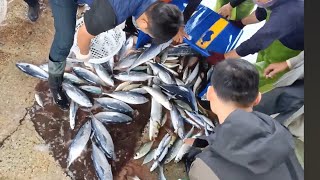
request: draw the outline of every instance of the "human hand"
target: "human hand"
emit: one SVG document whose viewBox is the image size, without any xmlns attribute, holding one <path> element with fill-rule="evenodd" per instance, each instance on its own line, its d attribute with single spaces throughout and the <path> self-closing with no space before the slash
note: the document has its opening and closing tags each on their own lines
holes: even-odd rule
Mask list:
<svg viewBox="0 0 320 180">
<path fill-rule="evenodd" d="M 264 71 L 264 76 L 267 78 L 271 78 L 275 76 L 277 74 L 283 71 L 284 71 L 289 68 L 289 67 L 286 61 L 283 62 L 275 63 L 269 65 Z"/>
<path fill-rule="evenodd" d="M 88 62 L 91 57 L 91 53 L 89 50 L 89 53 L 85 55 L 82 54 L 79 49 L 75 50 L 73 52 L 76 59 L 84 62 Z"/>
<path fill-rule="evenodd" d="M 185 139 L 184 140 L 184 144 L 186 144 L 192 146 L 195 140 L 195 138 L 187 138 Z"/>
<path fill-rule="evenodd" d="M 180 44 L 184 41 L 183 40 L 184 37 L 189 38 L 189 35 L 185 33 L 184 28 L 185 27 L 180 27 L 178 32 L 173 38 L 173 42 L 176 46 L 176 44 Z"/>
<path fill-rule="evenodd" d="M 229 19 L 231 18 L 231 14 L 233 7 L 229 4 L 231 3 L 227 3 L 218 10 L 218 13 L 225 18 Z"/>
</svg>

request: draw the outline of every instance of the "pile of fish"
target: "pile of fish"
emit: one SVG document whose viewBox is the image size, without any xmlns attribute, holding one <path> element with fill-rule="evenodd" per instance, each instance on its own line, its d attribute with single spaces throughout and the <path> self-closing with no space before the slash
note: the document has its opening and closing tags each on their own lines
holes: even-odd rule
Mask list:
<svg viewBox="0 0 320 180">
<path fill-rule="evenodd" d="M 90 114 L 90 118 L 78 131 L 69 148 L 68 167 L 79 157 L 89 141 L 92 141 L 92 158 L 98 179 L 113 179 L 111 168 L 109 162 L 116 159 L 113 141 L 105 125 L 121 123 L 131 123 L 134 115 L 134 109 L 129 105 L 143 104 L 149 101 L 148 97 L 151 97 L 151 109 L 149 122 L 147 126 L 149 130 L 149 142 L 145 143 L 135 154 L 134 159 L 144 158 L 143 164 L 153 161 L 150 172 L 159 167 L 161 179 L 165 179 L 163 172 L 163 165 L 172 161 L 179 162 L 191 147 L 183 143 L 184 138 L 195 137 L 204 134 L 208 135 L 214 126 L 211 120 L 204 115 L 200 113 L 195 95 L 202 81 L 206 81 L 204 74 L 200 72 L 200 63 L 196 53 L 190 47 L 183 44 L 175 47 L 169 46 L 171 41 L 158 45 L 153 45 L 135 50 L 132 36 L 129 37 L 124 45 L 115 57 L 102 64 L 84 64 L 72 59 L 67 58 L 67 67 L 73 71 L 64 73 L 63 88 L 70 100 L 70 128 L 73 129 L 77 123 L 76 114 L 79 108 L 87 109 Z M 44 80 L 48 80 L 48 63 L 38 66 L 26 63 L 17 63 L 16 65 L 19 69 L 27 74 Z M 150 150 L 158 138 L 159 131 L 166 123 L 172 124 L 156 149 Z M 95 114 L 89 112 L 98 107 L 102 107 L 104 110 Z M 40 106 L 45 106 L 37 93 L 35 97 Z M 87 93 L 95 97 L 92 103 Z M 187 127 L 191 127 L 187 132 Z"/>
</svg>

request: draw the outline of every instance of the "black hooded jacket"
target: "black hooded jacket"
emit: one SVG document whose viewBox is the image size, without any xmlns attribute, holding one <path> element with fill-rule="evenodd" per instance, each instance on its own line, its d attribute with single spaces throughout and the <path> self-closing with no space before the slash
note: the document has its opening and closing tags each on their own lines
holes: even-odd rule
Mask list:
<svg viewBox="0 0 320 180">
<path fill-rule="evenodd" d="M 227 117 L 225 122 L 215 128 L 214 133 L 208 136 L 203 136 L 198 138 L 193 145 L 199 144 L 199 141 L 205 140 L 208 144 L 201 153 L 196 156 L 206 163 L 218 177 L 221 180 L 298 180 L 303 179 L 303 170 L 296 157 L 294 150 L 294 142 L 291 134 L 286 128 L 269 116 L 255 111 L 250 113 L 242 110 L 236 110 Z"/>
</svg>

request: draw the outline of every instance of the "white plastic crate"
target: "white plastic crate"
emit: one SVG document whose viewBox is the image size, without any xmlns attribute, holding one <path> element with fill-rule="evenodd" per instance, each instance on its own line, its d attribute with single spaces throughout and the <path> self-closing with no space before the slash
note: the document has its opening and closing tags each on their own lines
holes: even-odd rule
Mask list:
<svg viewBox="0 0 320 180">
<path fill-rule="evenodd" d="M 7 0 L 0 0 L 0 23 L 1 25 L 2 21 L 4 21 L 6 16 L 7 10 Z"/>
<path fill-rule="evenodd" d="M 113 29 L 107 31 L 100 34 L 93 39 L 92 38 L 91 43 L 90 50 L 92 54 L 92 58 L 89 61 L 89 63 L 100 64 L 105 62 L 112 58 L 117 53 L 118 53 L 122 46 L 125 42 L 126 38 L 125 32 L 122 30 L 120 26 L 118 26 Z M 79 19 L 78 18 L 76 25 L 76 31 L 74 39 L 74 44 L 72 48 L 71 47 L 71 52 L 79 49 L 77 45 L 77 38 L 78 30 L 80 27 L 84 22 L 83 17 Z"/>
</svg>

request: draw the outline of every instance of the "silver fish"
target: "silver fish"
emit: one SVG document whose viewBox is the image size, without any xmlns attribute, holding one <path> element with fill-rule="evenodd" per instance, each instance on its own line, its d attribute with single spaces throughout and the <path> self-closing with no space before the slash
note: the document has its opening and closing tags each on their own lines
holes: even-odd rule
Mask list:
<svg viewBox="0 0 320 180">
<path fill-rule="evenodd" d="M 162 64 L 158 64 L 161 66 L 169 72 L 175 76 L 176 76 L 180 75 L 175 71 Z"/>
<path fill-rule="evenodd" d="M 196 92 L 200 85 L 202 81 L 203 73 L 201 73 L 197 78 L 197 79 L 194 85 L 193 86 L 193 91 L 196 95 Z"/>
<path fill-rule="evenodd" d="M 184 67 L 184 65 L 186 62 L 186 56 L 185 56 L 180 59 L 180 63 L 178 64 L 180 64 L 178 68 L 178 73 L 181 73 Z"/>
<path fill-rule="evenodd" d="M 141 54 L 141 52 L 134 52 L 132 53 L 131 53 L 122 59 L 120 59 L 118 63 L 115 67 L 114 69 L 117 70 L 123 70 L 129 68 L 138 58 Z"/>
<path fill-rule="evenodd" d="M 132 118 L 128 116 L 125 114 L 124 114 L 117 112 L 100 112 L 94 115 L 98 120 L 99 120 L 104 123 L 124 123 L 131 122 L 132 120 Z"/>
<path fill-rule="evenodd" d="M 82 84 L 87 83 L 85 81 L 70 73 L 63 72 L 65 73 L 63 75 L 64 79 L 68 80 L 73 83 L 76 84 Z"/>
<path fill-rule="evenodd" d="M 157 63 L 149 63 L 151 62 L 147 63 L 152 69 L 153 73 L 158 76 L 161 80 L 162 81 L 167 84 L 176 84 L 174 76 L 165 68 L 159 64 Z"/>
<path fill-rule="evenodd" d="M 132 69 L 134 71 L 143 71 L 147 70 L 148 66 L 144 66 L 140 65 L 141 66 L 138 66 Z"/>
<path fill-rule="evenodd" d="M 161 126 L 162 128 L 165 124 L 167 120 L 167 113 L 165 113 L 161 121 Z"/>
<path fill-rule="evenodd" d="M 122 101 L 116 99 L 105 97 L 101 97 L 103 98 L 97 98 L 95 99 L 99 105 L 100 104 L 103 108 L 111 109 L 109 110 L 114 110 L 114 111 L 126 114 L 132 114 L 134 110 L 127 104 Z"/>
<path fill-rule="evenodd" d="M 117 91 L 119 92 L 107 93 L 103 93 L 105 94 L 116 99 L 120 100 L 129 104 L 143 104 L 149 101 L 147 98 L 140 94 L 135 92 L 127 91 Z"/>
<path fill-rule="evenodd" d="M 154 160 L 154 162 L 150 169 L 150 172 L 154 171 L 158 166 L 159 166 L 160 162 L 156 160 L 155 162 Z"/>
<path fill-rule="evenodd" d="M 103 67 L 110 75 L 113 74 L 114 64 L 114 57 L 110 57 L 107 61 L 101 64 Z"/>
<path fill-rule="evenodd" d="M 209 81 L 211 77 L 214 70 L 214 65 L 210 66 L 212 67 L 207 71 L 207 81 Z"/>
<path fill-rule="evenodd" d="M 176 156 L 174 162 L 176 163 L 180 161 L 183 157 L 185 154 L 189 152 L 192 146 L 185 144 L 183 144 L 179 150 L 179 151 Z M 191 137 L 194 138 L 195 138 L 202 135 L 202 132 L 201 132 L 195 135 Z"/>
<path fill-rule="evenodd" d="M 201 129 L 201 127 L 195 122 L 191 119 L 187 117 L 186 118 L 186 113 L 181 108 L 177 108 L 180 113 L 180 114 L 186 122 L 194 126 L 199 129 Z"/>
<path fill-rule="evenodd" d="M 159 157 L 154 163 L 150 169 L 150 172 L 154 171 L 156 167 L 158 167 L 165 156 L 168 152 L 169 146 L 168 144 L 163 150 L 161 153 L 161 155 Z"/>
<path fill-rule="evenodd" d="M 175 133 L 177 133 L 180 138 L 183 139 L 185 134 L 184 134 L 185 132 L 184 127 L 184 123 L 182 118 L 176 107 L 177 106 L 172 106 L 172 111 L 170 111 L 170 114 L 172 122 L 173 128 L 174 126 Z"/>
<path fill-rule="evenodd" d="M 155 85 L 153 85 L 153 88 L 146 86 L 141 87 L 143 88 L 153 97 L 154 97 L 157 102 L 161 104 L 167 109 L 170 111 L 172 110 L 172 105 L 167 98 L 161 91 L 159 87 Z"/>
<path fill-rule="evenodd" d="M 99 145 L 104 152 L 109 158 L 113 159 L 117 158 L 115 157 L 114 144 L 112 138 L 110 134 L 103 124 L 93 116 L 92 117 L 92 125 L 94 136 L 97 141 L 98 144 L 99 142 Z"/>
<path fill-rule="evenodd" d="M 146 155 L 142 164 L 142 165 L 148 163 L 153 160 L 154 155 L 156 151 L 156 149 L 151 150 L 147 155 Z"/>
<path fill-rule="evenodd" d="M 129 91 L 136 88 L 140 87 L 142 84 L 131 84 L 126 87 L 122 89 L 124 90 L 121 91 Z"/>
<path fill-rule="evenodd" d="M 67 95 L 74 101 L 80 105 L 86 107 L 92 107 L 92 104 L 87 96 L 80 90 L 74 86 L 68 83 L 62 83 L 63 89 L 65 90 Z"/>
<path fill-rule="evenodd" d="M 203 122 L 204 120 L 196 114 L 188 111 L 186 109 L 185 111 L 189 117 L 193 119 L 196 123 L 203 127 L 205 127 L 205 123 Z"/>
<path fill-rule="evenodd" d="M 175 158 L 174 162 L 177 163 L 182 159 L 185 154 L 189 152 L 192 146 L 185 144 L 183 144 L 179 150 Z"/>
<path fill-rule="evenodd" d="M 161 127 L 162 105 L 156 101 L 154 97 L 152 97 L 151 100 L 151 110 L 150 117 L 149 122 L 150 120 L 149 134 L 149 138 L 150 140 L 154 140 L 158 135 L 160 127 Z"/>
<path fill-rule="evenodd" d="M 166 178 L 164 174 L 164 172 L 163 168 L 164 170 L 163 165 L 159 165 L 158 168 L 159 166 L 159 180 L 166 180 Z"/>
<path fill-rule="evenodd" d="M 118 85 L 116 89 L 113 91 L 122 91 L 123 89 L 124 88 L 132 83 L 131 81 L 128 81 L 124 82 Z"/>
<path fill-rule="evenodd" d="M 147 70 L 147 74 L 153 74 L 153 72 L 150 66 L 148 66 Z M 150 78 L 149 80 L 148 78 L 148 84 L 146 85 L 151 86 L 152 85 L 153 79 L 154 78 Z"/>
<path fill-rule="evenodd" d="M 39 65 L 40 68 L 47 72 L 49 71 L 48 63 L 43 64 Z"/>
<path fill-rule="evenodd" d="M 154 77 L 154 76 L 146 74 L 147 73 L 139 72 L 131 71 L 130 73 L 124 72 L 117 74 L 119 75 L 114 75 L 114 79 L 115 78 L 122 81 L 145 81 L 149 79 L 150 78 Z"/>
<path fill-rule="evenodd" d="M 73 140 L 69 148 L 68 162 L 67 169 L 71 165 L 73 161 L 81 155 L 81 153 L 85 148 L 88 141 L 90 137 L 91 131 L 91 121 L 87 121 L 79 130 L 77 134 Z"/>
<path fill-rule="evenodd" d="M 138 149 L 133 158 L 135 159 L 139 159 L 147 154 L 148 154 L 149 150 L 150 151 L 154 141 L 149 141 L 151 142 L 148 142 L 144 144 Z"/>
<path fill-rule="evenodd" d="M 161 162 L 164 158 L 168 152 L 170 145 L 168 144 L 163 150 L 161 153 L 161 154 L 158 159 L 159 162 Z"/>
<path fill-rule="evenodd" d="M 99 64 L 94 64 L 95 71 L 102 81 L 106 82 L 104 83 L 112 87 L 114 86 L 114 82 L 109 73 L 105 70 L 103 66 Z"/>
<path fill-rule="evenodd" d="M 169 46 L 171 44 L 172 40 L 170 40 L 167 42 L 159 45 L 153 44 L 141 54 L 137 60 L 132 64 L 128 70 L 129 71 L 134 68 L 154 58 L 163 50 Z"/>
<path fill-rule="evenodd" d="M 177 78 L 175 78 L 177 85 L 180 86 L 185 85 L 184 82 Z"/>
<path fill-rule="evenodd" d="M 168 54 L 167 49 L 164 49 L 161 53 L 160 57 L 160 61 L 161 63 L 165 63 L 168 57 Z"/>
<path fill-rule="evenodd" d="M 35 93 L 35 99 L 39 106 L 44 107 L 44 104 L 39 94 L 37 93 Z"/>
<path fill-rule="evenodd" d="M 185 82 L 186 82 L 186 81 L 188 77 L 189 72 L 189 68 L 187 67 L 186 67 L 183 74 L 182 81 Z"/>
<path fill-rule="evenodd" d="M 182 100 L 174 99 L 174 101 L 177 105 L 178 106 L 182 108 L 183 109 L 190 111 L 192 111 L 192 107 L 191 109 L 190 105 L 183 101 Z"/>
<path fill-rule="evenodd" d="M 145 90 L 146 89 L 141 88 L 134 88 L 136 89 L 132 89 L 128 91 L 135 92 L 140 94 L 144 94 L 142 95 L 147 94 L 149 93 Z"/>
<path fill-rule="evenodd" d="M 16 67 L 25 73 L 29 75 L 43 80 L 47 80 L 49 76 L 48 73 L 39 67 L 35 65 L 27 63 L 16 63 Z"/>
<path fill-rule="evenodd" d="M 79 88 L 87 92 L 89 92 L 93 94 L 102 94 L 102 89 L 99 87 L 87 85 L 82 85 L 84 86 L 79 86 Z"/>
<path fill-rule="evenodd" d="M 165 147 L 170 143 L 171 137 L 168 133 L 162 138 L 162 139 L 159 144 L 157 148 L 153 158 L 155 159 L 153 160 L 157 160 L 160 156 Z"/>
<path fill-rule="evenodd" d="M 209 125 L 205 123 L 205 129 L 204 127 L 205 132 L 205 136 L 209 136 L 209 133 L 207 127 L 209 127 Z"/>
<path fill-rule="evenodd" d="M 71 101 L 70 106 L 69 116 L 70 124 L 70 128 L 73 130 L 75 126 L 75 121 L 76 115 L 78 108 L 78 104 L 73 101 Z"/>
<path fill-rule="evenodd" d="M 134 40 L 133 41 L 133 36 L 130 36 L 125 42 L 119 52 L 119 58 L 121 59 L 126 56 L 129 51 L 129 50 L 133 48 Z"/>
<path fill-rule="evenodd" d="M 207 124 L 213 128 L 214 127 L 215 127 L 212 121 L 207 117 L 201 114 L 198 114 L 199 117 L 202 118 L 203 121 Z"/>
<path fill-rule="evenodd" d="M 105 84 L 97 75 L 90 71 L 86 69 L 79 67 L 73 67 L 73 72 L 79 77 L 94 85 L 101 85 L 106 86 L 106 82 Z"/>
<path fill-rule="evenodd" d="M 166 164 L 170 162 L 175 158 L 183 144 L 183 140 L 182 139 L 178 139 L 173 145 L 172 147 L 166 156 L 164 160 L 164 164 Z M 194 131 L 194 125 L 188 132 L 185 136 L 185 140 L 187 138 L 190 138 Z"/>
<path fill-rule="evenodd" d="M 111 180 L 113 179 L 112 170 L 111 172 L 111 167 L 103 152 L 94 144 L 96 143 L 92 143 L 92 158 L 93 162 L 96 172 L 97 175 L 100 180 Z"/>
<path fill-rule="evenodd" d="M 178 59 L 180 57 L 176 56 L 170 56 L 172 57 L 167 57 L 166 61 L 173 61 Z"/>
<path fill-rule="evenodd" d="M 163 65 L 167 67 L 168 68 L 173 69 L 171 68 L 175 68 L 179 66 L 179 64 L 173 63 L 164 63 Z"/>
<path fill-rule="evenodd" d="M 185 82 L 186 86 L 187 85 L 193 82 L 197 75 L 198 75 L 199 69 L 199 64 L 201 63 L 198 62 L 194 69 L 188 77 Z"/>
</svg>

